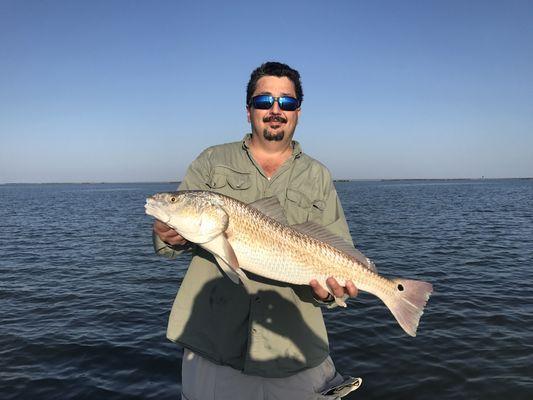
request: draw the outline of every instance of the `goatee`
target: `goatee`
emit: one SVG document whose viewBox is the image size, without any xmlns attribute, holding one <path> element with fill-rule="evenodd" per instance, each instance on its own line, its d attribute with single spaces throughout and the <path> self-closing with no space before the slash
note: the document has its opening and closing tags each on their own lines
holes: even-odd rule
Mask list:
<svg viewBox="0 0 533 400">
<path fill-rule="evenodd" d="M 282 141 L 284 137 L 284 131 L 279 131 L 278 133 L 274 133 L 268 130 L 269 129 L 264 129 L 263 134 L 264 138 L 269 141 Z"/>
<path fill-rule="evenodd" d="M 284 137 L 284 131 L 282 130 L 277 133 L 274 133 L 268 130 L 268 128 L 264 128 L 263 135 L 266 140 L 271 141 L 282 141 Z M 262 119 L 264 123 L 277 122 L 283 124 L 283 123 L 287 123 L 287 119 L 280 115 L 269 115 Z"/>
</svg>

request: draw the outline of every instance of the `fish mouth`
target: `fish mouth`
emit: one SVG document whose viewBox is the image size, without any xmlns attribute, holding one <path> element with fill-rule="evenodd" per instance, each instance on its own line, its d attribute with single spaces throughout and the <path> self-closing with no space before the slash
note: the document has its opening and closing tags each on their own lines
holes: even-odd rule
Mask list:
<svg viewBox="0 0 533 400">
<path fill-rule="evenodd" d="M 154 200 L 152 198 L 148 198 L 146 203 L 144 207 L 145 207 L 145 212 L 146 214 L 151 216 L 162 222 L 167 224 L 170 220 L 170 219 L 169 215 L 160 209 L 160 208 L 153 204 Z"/>
</svg>

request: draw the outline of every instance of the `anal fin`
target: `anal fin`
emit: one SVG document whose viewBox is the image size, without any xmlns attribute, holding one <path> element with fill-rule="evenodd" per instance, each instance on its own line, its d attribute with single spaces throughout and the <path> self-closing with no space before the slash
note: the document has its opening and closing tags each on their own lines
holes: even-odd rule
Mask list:
<svg viewBox="0 0 533 400">
<path fill-rule="evenodd" d="M 347 307 L 346 301 L 349 296 L 345 294 L 344 296 L 340 297 L 335 297 L 334 295 L 335 303 L 338 305 L 342 307 Z"/>
</svg>

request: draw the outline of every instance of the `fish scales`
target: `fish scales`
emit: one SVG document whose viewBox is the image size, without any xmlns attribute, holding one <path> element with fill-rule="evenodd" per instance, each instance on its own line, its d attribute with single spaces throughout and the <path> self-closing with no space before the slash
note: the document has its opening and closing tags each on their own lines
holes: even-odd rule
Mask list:
<svg viewBox="0 0 533 400">
<path fill-rule="evenodd" d="M 227 196 L 207 191 L 184 191 L 180 192 L 160 193 L 147 199 L 146 212 L 169 225 L 189 241 L 196 243 L 212 252 L 223 269 L 230 277 L 242 269 L 270 279 L 293 284 L 305 285 L 315 278 L 324 288 L 328 277 L 334 277 L 341 285 L 350 279 L 361 290 L 374 294 L 385 303 L 404 330 L 411 336 L 415 336 L 420 317 L 432 291 L 432 285 L 426 282 L 398 278 L 388 279 L 375 272 L 355 257 L 329 244 L 281 223 L 264 214 L 254 207 Z M 341 299 L 336 299 L 339 304 L 345 305 Z"/>
<path fill-rule="evenodd" d="M 252 208 L 230 198 L 224 198 L 224 208 L 229 216 L 228 239 L 235 251 L 242 268 L 269 278 L 295 284 L 308 284 L 313 278 L 324 284 L 328 277 L 333 276 L 341 283 L 351 279 L 360 289 L 368 291 L 378 283 L 394 286 L 369 269 L 353 257 L 325 243 L 285 226 Z M 271 246 L 274 238 L 277 246 Z"/>
</svg>

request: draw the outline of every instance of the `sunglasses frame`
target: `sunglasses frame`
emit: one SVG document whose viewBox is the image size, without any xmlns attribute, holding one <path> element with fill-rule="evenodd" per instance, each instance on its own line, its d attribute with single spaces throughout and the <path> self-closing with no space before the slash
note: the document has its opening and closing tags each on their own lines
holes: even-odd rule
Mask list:
<svg viewBox="0 0 533 400">
<path fill-rule="evenodd" d="M 280 109 L 284 111 L 295 111 L 299 109 L 301 105 L 300 101 L 296 98 L 291 96 L 282 96 L 276 97 L 271 95 L 265 94 L 261 94 L 253 97 L 252 98 L 250 102 L 250 106 L 252 106 L 257 109 L 264 110 L 268 110 L 272 108 L 275 102 L 277 102 Z M 254 100 L 260 97 L 265 97 L 269 98 L 270 104 L 271 104 L 269 108 L 260 108 L 255 106 L 255 104 Z M 295 100 L 297 105 L 295 109 L 291 110 L 285 109 L 283 107 L 281 102 L 280 104 L 280 99 L 288 99 Z"/>
</svg>

